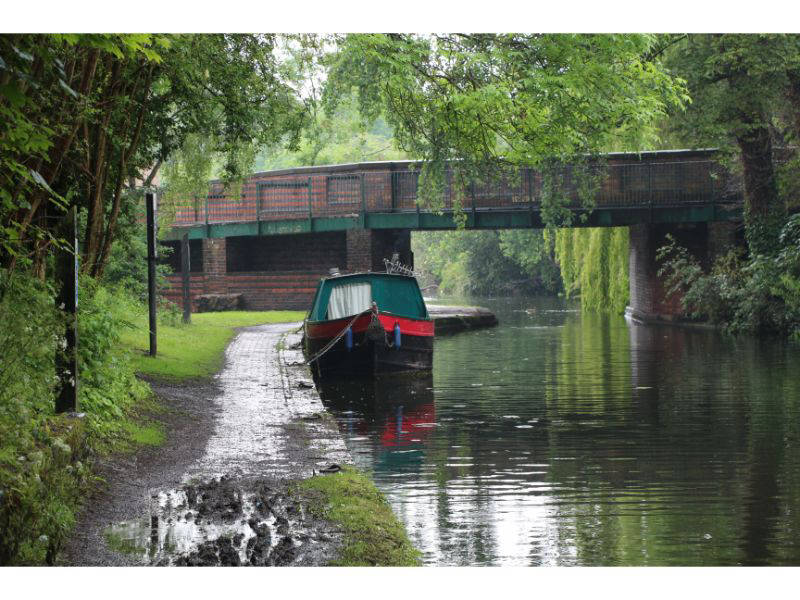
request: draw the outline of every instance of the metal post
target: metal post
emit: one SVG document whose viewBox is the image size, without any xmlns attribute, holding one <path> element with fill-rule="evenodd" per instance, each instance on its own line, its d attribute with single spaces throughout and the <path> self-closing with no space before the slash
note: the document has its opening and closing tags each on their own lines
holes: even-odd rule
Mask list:
<svg viewBox="0 0 800 600">
<path fill-rule="evenodd" d="M 397 188 L 397 179 L 394 164 L 392 164 L 390 174 L 389 172 L 390 182 L 390 190 L 391 212 L 396 212 L 397 208 L 396 204 L 397 202 L 396 196 L 397 194 L 396 186 Z"/>
<path fill-rule="evenodd" d="M 206 237 L 210 237 L 209 216 L 209 195 L 207 194 L 205 198 L 205 223 Z"/>
<path fill-rule="evenodd" d="M 57 356 L 57 371 L 61 385 L 55 408 L 57 413 L 68 412 L 76 412 L 78 408 L 78 390 L 79 386 L 77 310 L 78 302 L 78 255 L 76 207 L 73 206 L 68 212 L 64 220 L 63 238 L 72 241 L 72 250 L 62 250 L 58 263 L 58 274 L 61 281 L 61 288 L 57 303 L 67 315 L 67 322 L 65 334 L 66 342 L 66 347 L 63 353 L 59 352 Z"/>
<path fill-rule="evenodd" d="M 416 228 L 419 229 L 421 224 L 420 212 L 419 193 L 419 172 L 416 172 L 415 178 L 413 179 L 414 183 L 414 196 L 416 208 Z"/>
<path fill-rule="evenodd" d="M 147 242 L 148 268 L 148 293 L 149 315 L 149 356 L 156 356 L 157 353 L 156 316 L 156 223 L 155 206 L 156 198 L 153 193 L 146 193 Z"/>
<path fill-rule="evenodd" d="M 652 163 L 648 163 L 648 200 L 648 222 L 652 223 L 653 217 L 653 200 L 652 177 Z"/>
<path fill-rule="evenodd" d="M 708 165 L 708 170 L 710 182 L 711 194 L 711 198 L 712 204 L 716 206 L 717 202 L 716 192 L 715 185 L 715 179 L 713 169 L 713 164 L 709 160 Z"/>
<path fill-rule="evenodd" d="M 262 233 L 260 222 L 261 212 L 261 194 L 262 186 L 260 183 L 256 183 L 256 212 L 257 230 L 257 234 L 260 236 Z"/>
<path fill-rule="evenodd" d="M 476 205 L 475 188 L 475 184 L 473 180 L 470 183 L 471 206 L 472 212 L 472 227 L 474 228 L 476 225 Z"/>
<path fill-rule="evenodd" d="M 533 173 L 531 168 L 527 166 L 526 171 L 528 186 L 529 211 L 530 225 L 533 226 L 534 222 L 533 215 L 534 211 L 533 200 Z"/>
<path fill-rule="evenodd" d="M 190 283 L 190 248 L 189 244 L 188 233 L 184 233 L 182 238 L 181 249 L 182 282 L 183 302 L 183 322 L 188 325 L 191 321 L 191 306 Z"/>
<path fill-rule="evenodd" d="M 308 215 L 309 231 L 312 231 L 313 227 L 313 210 L 312 206 L 313 198 L 313 194 L 312 177 L 309 175 L 307 184 L 308 194 Z"/>
<path fill-rule="evenodd" d="M 360 182 L 360 188 L 362 208 L 361 212 L 360 225 L 362 229 L 366 227 L 366 197 L 364 176 L 363 172 L 359 174 Z"/>
</svg>

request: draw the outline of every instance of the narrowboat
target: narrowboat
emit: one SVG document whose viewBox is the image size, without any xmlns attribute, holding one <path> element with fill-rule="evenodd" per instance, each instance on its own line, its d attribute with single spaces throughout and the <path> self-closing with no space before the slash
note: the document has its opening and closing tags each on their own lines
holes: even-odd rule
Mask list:
<svg viewBox="0 0 800 600">
<path fill-rule="evenodd" d="M 307 360 L 318 377 L 325 377 L 353 374 L 372 374 L 416 370 L 428 370 L 432 369 L 434 326 L 415 278 L 408 274 L 370 272 L 330 276 L 320 280 L 311 309 L 304 323 L 304 349 Z"/>
</svg>

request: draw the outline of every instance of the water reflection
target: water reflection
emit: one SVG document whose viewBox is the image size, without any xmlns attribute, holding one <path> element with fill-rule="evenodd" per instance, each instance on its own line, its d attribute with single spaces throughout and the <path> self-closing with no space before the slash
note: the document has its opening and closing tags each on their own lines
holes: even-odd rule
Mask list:
<svg viewBox="0 0 800 600">
<path fill-rule="evenodd" d="M 712 332 L 628 324 L 622 318 L 581 314 L 555 300 L 481 301 L 499 314 L 501 327 L 436 340 L 433 379 L 420 378 L 338 383 L 322 389 L 323 397 L 339 421 L 358 465 L 371 471 L 429 564 L 618 565 L 799 564 L 798 531 L 800 508 L 800 382 L 796 376 L 800 355 L 794 346 L 724 338 Z"/>
<path fill-rule="evenodd" d="M 369 455 L 372 468 L 397 474 L 418 473 L 421 468 L 430 436 L 437 425 L 433 395 L 433 378 L 431 372 L 408 375 L 389 375 L 377 378 L 354 379 L 318 382 L 318 388 L 325 404 L 336 414 L 340 424 L 347 435 L 351 451 L 355 455 Z"/>
</svg>

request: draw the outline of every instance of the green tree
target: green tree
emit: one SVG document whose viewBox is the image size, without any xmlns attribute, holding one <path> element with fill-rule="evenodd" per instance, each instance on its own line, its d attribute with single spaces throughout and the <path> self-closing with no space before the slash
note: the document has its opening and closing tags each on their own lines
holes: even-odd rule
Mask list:
<svg viewBox="0 0 800 600">
<path fill-rule="evenodd" d="M 415 256 L 415 267 L 432 277 L 432 282 L 438 284 L 442 293 L 449 295 L 505 295 L 525 293 L 556 293 L 560 286 L 560 281 L 549 244 L 544 240 L 542 231 L 425 231 L 413 233 L 412 246 Z M 538 258 L 534 258 L 525 245 L 541 249 Z"/>
<path fill-rule="evenodd" d="M 324 97 L 329 110 L 356 88 L 361 112 L 371 118 L 383 113 L 394 130 L 400 148 L 416 158 L 426 160 L 420 181 L 424 199 L 433 206 L 450 168 L 463 190 L 472 181 L 502 176 L 510 166 L 545 166 L 555 160 L 576 162 L 609 146 L 639 147 L 654 130 L 654 121 L 687 98 L 680 81 L 670 76 L 657 62 L 648 58 L 657 38 L 650 35 L 620 35 L 434 34 L 430 35 L 358 34 L 338 38 L 339 51 L 332 59 Z M 551 226 L 568 217 L 562 196 L 556 192 L 543 199 L 543 215 Z"/>
<path fill-rule="evenodd" d="M 103 276 L 124 204 L 137 201 L 132 191 L 139 181 L 149 185 L 162 162 L 177 150 L 195 144 L 220 157 L 225 181 L 238 179 L 249 170 L 255 147 L 282 141 L 296 143 L 306 110 L 285 78 L 274 52 L 276 35 L 136 35 L 28 35 L 0 36 L 0 105 L 4 114 L 2 158 L 4 168 L 0 195 L 3 229 L 3 265 L 14 268 L 18 257 L 32 255 L 34 272 L 44 277 L 46 250 L 54 240 L 50 225 L 65 205 L 76 203 L 85 215 L 82 249 L 82 270 L 96 277 Z"/>
<path fill-rule="evenodd" d="M 551 294 L 556 294 L 562 290 L 562 279 L 555 258 L 552 232 L 539 230 L 504 230 L 499 232 L 499 246 L 503 255 L 515 263 L 530 279 L 530 284 L 536 291 Z"/>
<path fill-rule="evenodd" d="M 291 76 L 276 53 L 280 41 L 277 35 L 219 35 L 180 36 L 173 46 L 174 51 L 164 60 L 172 67 L 165 78 L 170 88 L 165 92 L 163 103 L 168 109 L 165 119 L 178 114 L 181 118 L 170 124 L 160 139 L 161 158 L 167 159 L 170 150 L 176 150 L 165 173 L 167 182 L 165 200 L 171 204 L 196 196 L 206 196 L 208 180 L 217 175 L 231 188 L 231 196 L 237 196 L 236 187 L 252 169 L 258 149 L 282 144 L 297 150 L 301 131 L 308 118 L 307 110 L 300 98 Z"/>
<path fill-rule="evenodd" d="M 153 47 L 162 44 L 164 39 L 143 35 L 0 35 L 0 109 L 3 113 L 0 154 L 3 168 L 0 183 L 0 216 L 4 230 L 2 264 L 13 269 L 18 259 L 33 257 L 33 271 L 43 278 L 47 248 L 56 241 L 48 221 L 76 197 L 81 179 L 92 222 L 89 230 L 97 231 L 96 199 L 107 187 L 115 188 L 114 177 L 109 181 L 107 165 L 121 165 L 123 170 L 137 140 L 137 131 L 142 112 L 130 105 L 134 98 L 144 103 L 143 90 L 152 78 L 152 66 L 159 58 Z M 124 103 L 129 131 L 110 119 L 111 107 L 118 98 Z M 118 145 L 118 156 L 112 157 L 106 142 L 113 128 Z M 122 64 L 138 68 L 138 73 L 123 72 Z M 80 153 L 80 168 L 73 164 L 73 152 Z"/>
<path fill-rule="evenodd" d="M 294 167 L 382 160 L 399 160 L 407 158 L 406 154 L 396 148 L 393 131 L 382 116 L 377 117 L 372 123 L 366 123 L 359 113 L 355 96 L 342 100 L 331 114 L 314 109 L 310 121 L 304 129 L 297 149 L 293 150 L 282 147 L 265 147 L 260 150 L 255 161 L 255 170 L 269 170 Z"/>
<path fill-rule="evenodd" d="M 666 54 L 668 67 L 686 80 L 693 102 L 685 113 L 672 116 L 668 128 L 674 136 L 697 147 L 718 146 L 739 156 L 745 192 L 745 216 L 747 240 L 752 255 L 772 255 L 779 248 L 778 237 L 786 218 L 786 197 L 780 195 L 778 157 L 775 153 L 775 144 L 783 146 L 800 138 L 800 35 L 701 34 L 681 36 Z"/>
</svg>

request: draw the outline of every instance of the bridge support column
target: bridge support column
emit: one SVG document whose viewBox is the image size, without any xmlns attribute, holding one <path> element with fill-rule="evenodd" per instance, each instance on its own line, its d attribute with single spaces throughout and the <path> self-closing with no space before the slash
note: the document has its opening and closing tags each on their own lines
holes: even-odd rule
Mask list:
<svg viewBox="0 0 800 600">
<path fill-rule="evenodd" d="M 630 226 L 629 263 L 629 280 L 630 300 L 625 315 L 641 321 L 676 321 L 682 317 L 681 297 L 677 294 L 668 295 L 663 279 L 657 274 L 661 266 L 656 259 L 657 250 L 666 244 L 666 235 L 670 234 L 695 257 L 699 260 L 704 269 L 708 269 L 716 257 L 728 251 L 736 242 L 737 223 L 720 223 L 658 224 L 639 224 Z"/>
<path fill-rule="evenodd" d="M 227 249 L 226 238 L 207 238 L 202 240 L 203 244 L 202 254 L 203 258 L 203 271 L 205 276 L 204 291 L 205 294 L 224 294 L 228 293 L 227 277 Z"/>
<path fill-rule="evenodd" d="M 383 259 L 391 259 L 393 253 L 397 252 L 403 264 L 413 266 L 413 257 L 410 247 L 410 230 L 380 229 L 376 230 L 368 229 L 349 229 L 347 233 L 347 263 L 346 268 L 348 272 L 371 271 L 385 271 Z"/>
<path fill-rule="evenodd" d="M 712 222 L 708 223 L 708 257 L 709 263 L 713 263 L 716 258 L 727 253 L 731 249 L 737 245 L 743 247 L 745 243 L 743 236 L 742 224 L 739 222 L 726 221 L 724 222 Z"/>
</svg>

